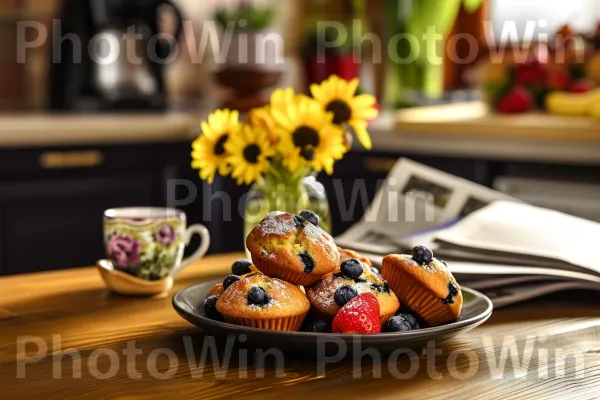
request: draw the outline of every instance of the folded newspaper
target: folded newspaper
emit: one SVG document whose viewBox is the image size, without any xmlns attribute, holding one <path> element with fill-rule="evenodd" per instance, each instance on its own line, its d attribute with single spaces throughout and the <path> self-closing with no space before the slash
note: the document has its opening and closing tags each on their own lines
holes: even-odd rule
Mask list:
<svg viewBox="0 0 600 400">
<path fill-rule="evenodd" d="M 478 184 L 405 159 L 399 159 L 361 220 L 335 240 L 340 246 L 357 250 L 370 257 L 375 264 L 380 264 L 383 255 L 408 251 L 417 244 L 428 245 L 438 257 L 447 260 L 452 271 L 463 284 L 488 294 L 497 308 L 559 291 L 580 289 L 600 291 L 600 250 L 597 255 L 595 242 L 600 235 L 600 224 L 559 212 L 530 205 Z"/>
</svg>

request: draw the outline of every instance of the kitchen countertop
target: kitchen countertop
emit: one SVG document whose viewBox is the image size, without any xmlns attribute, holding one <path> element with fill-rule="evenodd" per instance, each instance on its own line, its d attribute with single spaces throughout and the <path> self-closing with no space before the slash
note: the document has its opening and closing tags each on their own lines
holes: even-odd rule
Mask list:
<svg viewBox="0 0 600 400">
<path fill-rule="evenodd" d="M 320 374 L 316 362 L 287 359 L 278 371 L 271 355 L 264 368 L 256 366 L 249 356 L 247 369 L 243 369 L 235 357 L 221 369 L 224 358 L 200 360 L 207 336 L 177 315 L 171 305 L 171 298 L 137 298 L 119 296 L 108 292 L 95 268 L 76 269 L 0 278 L 0 379 L 3 399 L 31 398 L 56 399 L 162 399 L 175 397 L 190 399 L 304 399 L 313 398 L 416 399 L 542 399 L 568 393 L 571 398 L 596 398 L 600 390 L 600 309 L 592 298 L 569 302 L 564 296 L 542 299 L 513 307 L 496 310 L 485 324 L 452 340 L 436 345 L 431 359 L 402 357 L 393 361 L 372 359 L 368 352 L 359 366 L 349 362 L 329 363 Z M 242 253 L 207 257 L 184 270 L 176 279 L 174 291 L 227 274 L 233 261 Z M 513 349 L 519 361 L 500 361 L 505 357 L 513 360 Z"/>
<path fill-rule="evenodd" d="M 533 130 L 516 129 L 518 119 L 507 117 L 507 126 L 491 128 L 464 121 L 465 109 L 470 118 L 484 112 L 481 104 L 472 103 L 464 105 L 439 106 L 395 112 L 383 112 L 381 117 L 370 127 L 374 151 L 509 161 L 515 160 L 580 165 L 600 165 L 600 123 L 594 124 L 576 119 L 562 119 L 561 129 L 554 128 L 550 133 L 543 129 Z M 0 148 L 8 148 L 91 145 L 123 143 L 190 141 L 199 133 L 199 122 L 207 115 L 206 111 L 199 110 L 195 112 L 171 112 L 163 114 L 113 115 L 79 115 L 71 116 L 38 114 L 28 115 L 0 116 Z M 583 133 L 577 133 L 576 126 L 584 127 Z M 530 125 L 533 117 L 524 116 Z M 360 145 L 356 144 L 354 149 L 361 151 Z M 552 119 L 547 125 L 553 126 Z"/>
<path fill-rule="evenodd" d="M 202 118 L 197 118 L 188 113 L 166 113 L 164 114 L 126 114 L 104 115 L 76 115 L 24 114 L 9 116 L 0 116 L 0 147 L 33 147 L 106 144 L 146 142 L 160 142 L 192 139 L 195 131 L 199 131 L 199 122 Z"/>
<path fill-rule="evenodd" d="M 554 116 L 543 114 L 528 114 L 509 116 L 491 115 L 486 105 L 480 102 L 471 102 L 439 106 L 417 108 L 385 113 L 371 131 L 374 149 L 384 149 L 429 155 L 451 156 L 511 161 L 515 160 L 580 165 L 600 165 L 600 122 L 590 118 Z"/>
</svg>

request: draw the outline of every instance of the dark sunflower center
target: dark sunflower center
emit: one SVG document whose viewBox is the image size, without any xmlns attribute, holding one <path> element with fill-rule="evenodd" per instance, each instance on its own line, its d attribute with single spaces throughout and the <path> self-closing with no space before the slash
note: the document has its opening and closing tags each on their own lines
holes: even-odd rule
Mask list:
<svg viewBox="0 0 600 400">
<path fill-rule="evenodd" d="M 215 144 L 213 150 L 215 155 L 219 156 L 225 153 L 225 149 L 224 146 L 228 138 L 228 134 L 224 134 L 219 137 L 219 138 Z"/>
<path fill-rule="evenodd" d="M 246 147 L 243 152 L 243 155 L 245 159 L 248 163 L 255 164 L 258 162 L 258 158 L 261 153 L 261 151 L 259 147 L 255 144 L 251 144 Z"/>
<path fill-rule="evenodd" d="M 327 105 L 326 110 L 330 112 L 333 112 L 334 116 L 333 120 L 334 124 L 342 124 L 349 121 L 352 113 L 351 109 L 347 103 L 343 101 L 339 100 L 334 100 Z"/>
<path fill-rule="evenodd" d="M 313 148 L 309 147 L 301 150 L 300 155 L 305 159 L 308 161 L 312 161 L 314 159 L 315 155 Z"/>
<path fill-rule="evenodd" d="M 295 146 L 303 149 L 310 146 L 314 147 L 318 147 L 319 143 L 319 134 L 313 129 L 306 126 L 302 126 L 295 130 L 292 137 Z"/>
</svg>

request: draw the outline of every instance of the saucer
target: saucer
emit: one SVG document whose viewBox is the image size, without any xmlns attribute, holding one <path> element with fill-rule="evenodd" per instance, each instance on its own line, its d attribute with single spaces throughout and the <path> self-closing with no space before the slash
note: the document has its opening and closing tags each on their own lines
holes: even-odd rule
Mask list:
<svg viewBox="0 0 600 400">
<path fill-rule="evenodd" d="M 141 279 L 134 276 L 114 269 L 113 264 L 108 260 L 102 259 L 97 262 L 96 266 L 101 276 L 108 288 L 117 293 L 125 295 L 138 296 L 146 296 L 165 295 L 170 291 L 173 286 L 173 277 L 169 276 L 162 279 L 153 281 Z"/>
<path fill-rule="evenodd" d="M 215 334 L 215 337 L 226 337 L 229 333 L 236 336 L 245 335 L 244 340 L 249 346 L 262 349 L 277 348 L 286 354 L 303 358 L 318 359 L 322 354 L 324 345 L 329 353 L 338 346 L 346 346 L 346 356 L 362 349 L 373 348 L 383 356 L 387 356 L 399 349 L 419 349 L 431 341 L 439 343 L 471 330 L 485 322 L 492 315 L 493 305 L 489 298 L 478 292 L 463 286 L 463 305 L 460 317 L 454 322 L 439 326 L 398 333 L 384 333 L 372 335 L 358 335 L 303 332 L 291 332 L 268 330 L 240 326 L 213 320 L 207 317 L 203 309 L 203 303 L 209 290 L 217 283 L 223 279 L 200 284 L 179 291 L 173 298 L 173 306 L 180 316 L 210 334 Z"/>
</svg>

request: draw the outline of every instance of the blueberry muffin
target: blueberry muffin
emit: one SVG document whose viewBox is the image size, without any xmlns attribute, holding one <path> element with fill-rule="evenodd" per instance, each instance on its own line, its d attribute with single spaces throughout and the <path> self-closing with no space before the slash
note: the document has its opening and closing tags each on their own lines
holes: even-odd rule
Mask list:
<svg viewBox="0 0 600 400">
<path fill-rule="evenodd" d="M 223 285 L 222 283 L 218 283 L 214 285 L 212 289 L 208 292 L 207 297 L 216 296 L 220 296 L 224 291 Z"/>
<path fill-rule="evenodd" d="M 360 261 L 364 268 L 369 270 L 377 275 L 380 275 L 380 271 L 375 267 L 372 264 L 371 260 L 355 251 L 347 249 L 339 248 L 338 246 L 338 250 L 340 254 L 340 263 L 348 259 L 356 259 Z M 334 273 L 340 272 L 338 266 L 338 269 L 334 270 Z"/>
<path fill-rule="evenodd" d="M 332 272 L 339 264 L 340 255 L 332 237 L 318 226 L 318 218 L 313 212 L 304 211 L 299 215 L 281 212 L 271 212 L 251 231 L 246 240 L 246 245 L 252 257 L 253 264 L 262 272 L 271 277 L 278 278 L 297 285 L 310 286 L 327 274 Z"/>
<path fill-rule="evenodd" d="M 310 303 L 304 293 L 296 286 L 281 280 L 272 278 L 257 272 L 240 277 L 232 274 L 224 280 L 223 285 L 225 289 L 216 302 L 216 311 L 229 323 L 251 327 L 265 329 L 287 331 L 298 331 L 302 324 L 310 308 Z"/>
<path fill-rule="evenodd" d="M 412 255 L 389 255 L 384 257 L 382 265 L 382 276 L 389 281 L 390 287 L 397 295 L 403 306 L 407 307 L 418 315 L 430 326 L 435 326 L 453 321 L 460 316 L 463 299 L 460 287 L 444 262 L 434 258 L 432 251 L 423 246 L 417 246 L 412 251 Z"/>
<path fill-rule="evenodd" d="M 380 308 L 380 322 L 384 324 L 392 317 L 399 307 L 398 297 L 390 289 L 388 283 L 369 269 L 364 267 L 358 259 L 347 259 L 341 265 L 339 271 L 325 277 L 307 291 L 307 296 L 317 315 L 332 319 L 346 303 L 361 293 L 368 292 L 374 294 L 378 301 Z"/>
<path fill-rule="evenodd" d="M 340 248 L 338 246 L 338 250 L 340 255 L 340 262 L 342 262 L 349 259 L 356 259 L 361 262 L 362 265 L 370 268 L 373 266 L 372 265 L 371 261 L 367 258 L 352 250 Z"/>
<path fill-rule="evenodd" d="M 233 275 L 242 276 L 246 274 L 258 271 L 254 265 L 250 261 L 243 259 L 239 259 L 234 262 L 231 267 L 231 271 Z M 207 297 L 214 296 L 214 295 L 219 296 L 223 293 L 224 289 L 223 287 L 223 283 L 216 283 L 207 295 Z"/>
</svg>

